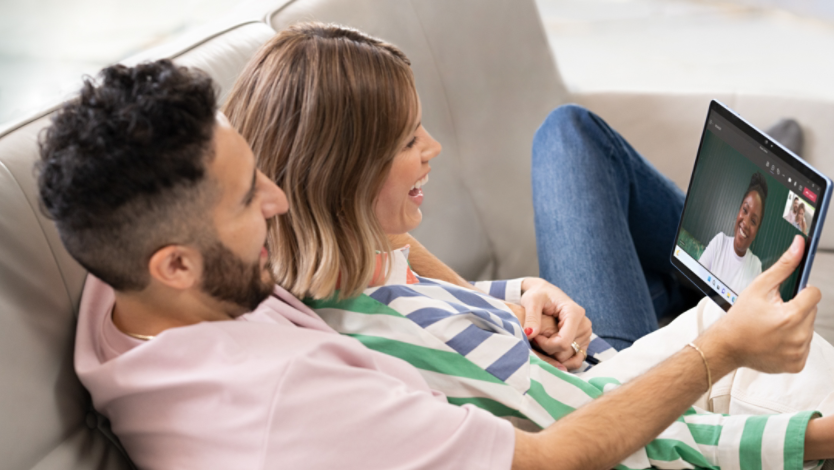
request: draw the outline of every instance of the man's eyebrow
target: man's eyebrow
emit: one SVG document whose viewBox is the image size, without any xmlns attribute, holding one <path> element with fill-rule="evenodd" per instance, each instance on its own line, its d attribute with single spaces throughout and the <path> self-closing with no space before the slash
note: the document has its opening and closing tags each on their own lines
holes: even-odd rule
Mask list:
<svg viewBox="0 0 834 470">
<path fill-rule="evenodd" d="M 256 185 L 257 169 L 253 170 L 253 174 L 250 188 L 246 194 L 243 200 L 243 204 L 248 204 L 253 199 L 256 189 Z"/>
</svg>

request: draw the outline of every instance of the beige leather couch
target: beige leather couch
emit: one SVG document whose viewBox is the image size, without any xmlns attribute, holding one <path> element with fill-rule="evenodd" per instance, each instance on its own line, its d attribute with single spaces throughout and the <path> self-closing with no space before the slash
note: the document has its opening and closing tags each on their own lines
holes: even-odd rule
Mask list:
<svg viewBox="0 0 834 470">
<path fill-rule="evenodd" d="M 471 278 L 502 278 L 537 274 L 529 179 L 531 138 L 539 124 L 551 109 L 572 99 L 562 85 L 532 0 L 257 0 L 244 5 L 235 15 L 126 62 L 171 57 L 181 64 L 200 67 L 216 78 L 224 98 L 240 70 L 257 48 L 281 28 L 296 21 L 313 19 L 349 24 L 397 44 L 411 57 L 424 110 L 424 124 L 444 146 L 443 156 L 433 161 L 434 170 L 424 205 L 425 223 L 414 235 L 463 274 Z M 104 421 L 91 410 L 89 397 L 72 372 L 73 327 L 85 272 L 65 253 L 53 224 L 40 214 L 32 166 L 37 158 L 37 135 L 48 123 L 53 107 L 0 132 L 0 468 L 14 470 L 124 469 L 131 465 L 120 453 Z"/>
</svg>

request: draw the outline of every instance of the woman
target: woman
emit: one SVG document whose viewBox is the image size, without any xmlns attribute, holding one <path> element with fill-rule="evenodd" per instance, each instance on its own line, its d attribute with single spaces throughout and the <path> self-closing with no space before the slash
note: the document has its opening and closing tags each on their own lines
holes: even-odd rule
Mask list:
<svg viewBox="0 0 834 470">
<path fill-rule="evenodd" d="M 372 327 L 352 329 L 340 324 L 350 314 L 392 310 L 411 320 L 399 323 L 419 337 L 427 336 L 422 327 L 444 341 L 425 339 L 444 353 L 457 352 L 491 375 L 484 380 L 508 382 L 523 395 L 528 391 L 530 360 L 538 368 L 543 362 L 531 353 L 527 334 L 502 301 L 470 289 L 416 276 L 406 262 L 408 250 L 390 250 L 388 237 L 409 232 L 421 222 L 422 186 L 428 182 L 429 163 L 442 149 L 421 125 L 421 109 L 407 58 L 397 48 L 348 29 L 319 25 L 301 25 L 283 32 L 262 50 L 232 91 L 225 111 L 231 121 L 251 144 L 263 172 L 287 190 L 289 213 L 274 222 L 268 242 L 278 284 L 321 310 L 322 316 L 341 332 L 368 335 Z M 593 345 L 590 323 L 582 320 L 581 308 L 562 309 L 561 324 L 575 323 L 577 334 L 569 338 L 570 354 L 556 358 L 572 369 L 582 368 L 586 354 L 599 355 L 611 348 L 599 339 Z M 537 279 L 509 281 L 501 296 L 552 295 L 554 288 Z M 554 418 L 541 410 L 532 419 L 546 426 Z M 392 342 L 382 345 L 370 341 L 369 347 L 397 347 Z M 402 296 L 418 297 L 421 301 L 408 303 Z M 488 355 L 476 350 L 479 345 L 491 351 Z M 432 365 L 439 373 L 442 360 Z M 405 354 L 401 348 L 391 353 Z"/>
<path fill-rule="evenodd" d="M 429 163 L 441 149 L 421 125 L 421 110 L 407 59 L 397 48 L 352 30 L 319 24 L 295 25 L 269 41 L 251 61 L 230 96 L 225 112 L 251 145 L 263 171 L 286 189 L 290 211 L 274 222 L 268 243 L 279 283 L 313 307 L 336 330 L 359 339 L 365 346 L 405 359 L 419 369 L 429 384 L 453 403 L 477 405 L 495 414 L 544 427 L 601 394 L 606 387 L 616 386 L 617 380 L 597 376 L 589 382 L 549 366 L 532 354 L 525 336 L 505 305 L 488 295 L 436 280 L 418 277 L 408 266 L 408 249 L 389 250 L 387 236 L 412 230 L 421 221 L 422 186 L 428 181 Z M 641 468 L 662 461 L 667 468 L 716 465 L 716 460 L 684 444 L 694 441 L 688 426 L 673 426 L 660 439 L 631 457 L 627 464 Z M 725 417 L 691 413 L 682 419 L 711 429 Z M 587 341 L 591 332 L 580 333 L 575 342 Z M 503 291 L 521 290 L 527 280 Z M 543 285 L 535 279 L 529 293 Z"/>
<path fill-rule="evenodd" d="M 764 176 L 757 172 L 752 175 L 749 186 L 745 192 L 734 225 L 734 235 L 731 237 L 719 232 L 710 242 L 699 259 L 700 263 L 720 280 L 728 285 L 734 292 L 739 293 L 745 289 L 762 271 L 762 264 L 760 259 L 749 249 L 756 237 L 763 221 L 768 189 Z"/>
</svg>

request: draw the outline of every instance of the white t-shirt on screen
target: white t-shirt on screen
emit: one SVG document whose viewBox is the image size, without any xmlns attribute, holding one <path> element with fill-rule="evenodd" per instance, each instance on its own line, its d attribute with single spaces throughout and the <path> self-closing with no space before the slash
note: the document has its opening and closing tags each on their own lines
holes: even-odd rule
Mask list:
<svg viewBox="0 0 834 470">
<path fill-rule="evenodd" d="M 734 238 L 719 232 L 710 242 L 699 259 L 702 265 L 737 294 L 744 290 L 762 271 L 762 264 L 759 258 L 748 249 L 744 256 L 740 257 L 735 252 L 733 245 Z"/>
</svg>

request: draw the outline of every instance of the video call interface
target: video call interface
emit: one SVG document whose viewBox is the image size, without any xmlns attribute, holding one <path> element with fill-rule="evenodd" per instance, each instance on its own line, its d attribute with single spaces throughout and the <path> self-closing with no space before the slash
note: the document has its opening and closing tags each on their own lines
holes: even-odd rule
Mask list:
<svg viewBox="0 0 834 470">
<path fill-rule="evenodd" d="M 689 193 L 673 255 L 730 304 L 734 304 L 739 294 L 761 273 L 773 265 L 790 245 L 797 233 L 807 238 L 811 230 L 821 188 L 775 155 L 768 145 L 757 142 L 714 111 L 709 115 Z M 798 268 L 781 286 L 782 299 L 790 300 L 800 275 Z"/>
</svg>

